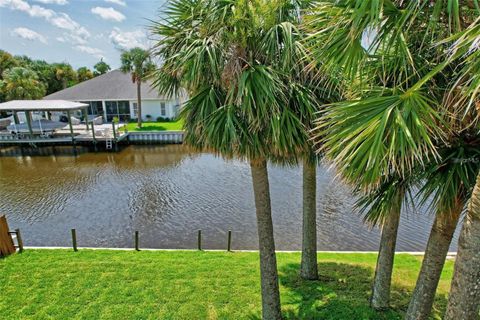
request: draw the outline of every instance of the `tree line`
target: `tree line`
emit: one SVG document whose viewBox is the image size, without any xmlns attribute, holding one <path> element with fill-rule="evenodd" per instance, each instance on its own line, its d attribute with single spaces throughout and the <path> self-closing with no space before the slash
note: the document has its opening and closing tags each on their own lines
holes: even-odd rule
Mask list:
<svg viewBox="0 0 480 320">
<path fill-rule="evenodd" d="M 67 62 L 55 63 L 49 63 L 43 60 L 36 60 L 24 55 L 22 56 L 15 56 L 5 51 L 0 50 L 0 102 L 11 100 L 39 99 L 46 95 L 50 94 L 74 85 L 110 71 L 110 66 L 102 60 L 95 64 L 92 70 L 87 67 L 81 67 L 76 70 Z"/>
<path fill-rule="evenodd" d="M 151 33 L 159 38 L 151 53 L 163 63 L 153 75 L 155 85 L 163 94 L 176 95 L 185 89 L 190 95 L 181 112 L 185 122 L 185 142 L 201 150 L 213 151 L 222 157 L 243 159 L 250 164 L 258 228 L 263 319 L 282 319 L 275 250 L 267 163 L 303 164 L 303 237 L 300 277 L 306 280 L 318 279 L 316 228 L 316 164 L 321 161 L 333 164 L 341 179 L 351 185 L 358 200 L 355 207 L 364 215 L 365 223 L 380 227 L 381 239 L 376 268 L 372 282 L 371 307 L 377 310 L 389 309 L 391 283 L 399 221 L 407 205 L 425 205 L 435 217 L 415 288 L 406 311 L 406 319 L 429 319 L 439 279 L 457 226 L 462 226 L 445 319 L 478 319 L 480 303 L 480 9 L 478 1 L 333 0 L 329 1 L 287 0 L 171 0 L 162 12 L 162 18 L 150 25 Z"/>
</svg>

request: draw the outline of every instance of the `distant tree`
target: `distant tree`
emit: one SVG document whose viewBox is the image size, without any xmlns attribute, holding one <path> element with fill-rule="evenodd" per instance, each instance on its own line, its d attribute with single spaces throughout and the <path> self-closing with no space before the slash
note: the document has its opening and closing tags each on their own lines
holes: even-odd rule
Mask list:
<svg viewBox="0 0 480 320">
<path fill-rule="evenodd" d="M 0 51 L 0 83 L 3 78 L 2 76 L 5 71 L 13 67 L 18 66 L 18 61 L 9 53 L 5 51 L 1 50 Z M 4 102 L 5 100 L 5 95 L 0 85 L 0 102 Z"/>
<path fill-rule="evenodd" d="M 3 73 L 3 79 L 0 83 L 0 89 L 4 92 L 6 100 L 16 100 L 39 99 L 45 95 L 46 91 L 45 85 L 39 80 L 37 74 L 31 70 L 21 67 L 13 67 Z"/>
<path fill-rule="evenodd" d="M 110 71 L 111 69 L 111 68 L 107 63 L 103 61 L 103 57 L 99 62 L 94 65 L 94 76 L 96 76 L 104 74 Z"/>
<path fill-rule="evenodd" d="M 28 69 L 31 64 L 32 64 L 33 60 L 29 57 L 25 55 L 17 55 L 13 58 L 18 62 L 18 66 L 21 67 L 23 67 Z"/>
<path fill-rule="evenodd" d="M 141 106 L 141 82 L 145 80 L 155 68 L 148 51 L 138 47 L 132 49 L 128 51 L 124 51 L 121 56 L 121 68 L 122 72 L 127 73 L 131 73 L 132 78 L 132 82 L 137 84 L 137 105 L 138 111 L 137 115 L 138 121 L 138 126 L 140 129 L 142 125 Z"/>
<path fill-rule="evenodd" d="M 34 60 L 28 68 L 35 72 L 38 76 L 40 81 L 45 85 L 47 90 L 46 94 L 50 94 L 62 89 L 62 82 L 57 79 L 56 74 L 56 70 L 52 64 L 50 64 L 43 60 Z"/>
<path fill-rule="evenodd" d="M 93 78 L 94 76 L 93 72 L 89 69 L 86 67 L 82 67 L 77 70 L 77 80 L 78 82 L 82 82 Z"/>
<path fill-rule="evenodd" d="M 56 63 L 58 64 L 54 64 L 55 72 L 56 79 L 61 82 L 62 88 L 63 89 L 67 88 L 67 87 L 72 85 L 75 84 L 76 80 L 77 80 L 77 76 L 75 71 L 70 64 L 66 63 Z"/>
<path fill-rule="evenodd" d="M 2 79 L 3 72 L 13 67 L 18 66 L 18 61 L 9 53 L 5 51 L 1 50 L 0 51 L 0 79 Z"/>
</svg>

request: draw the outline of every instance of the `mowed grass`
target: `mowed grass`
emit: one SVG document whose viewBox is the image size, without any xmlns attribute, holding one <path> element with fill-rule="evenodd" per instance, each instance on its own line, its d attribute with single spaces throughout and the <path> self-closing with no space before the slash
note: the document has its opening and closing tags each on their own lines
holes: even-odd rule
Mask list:
<svg viewBox="0 0 480 320">
<path fill-rule="evenodd" d="M 179 119 L 179 120 L 167 122 L 142 122 L 142 127 L 140 128 L 137 127 L 137 123 L 128 123 L 126 127 L 127 127 L 128 131 L 138 131 L 142 132 L 151 131 L 176 131 L 183 130 L 183 123 L 184 123 L 183 119 Z"/>
<path fill-rule="evenodd" d="M 261 311 L 258 253 L 250 252 L 140 251 L 112 251 L 82 250 L 75 252 L 64 250 L 29 250 L 0 260 L 0 319 L 260 319 Z M 408 255 L 397 255 L 395 262 L 394 279 L 392 297 L 394 309 L 384 312 L 375 312 L 369 308 L 369 297 L 376 256 L 372 254 L 319 254 L 320 281 L 303 281 L 298 276 L 300 253 L 277 253 L 282 306 L 285 319 L 401 319 L 406 309 L 420 265 L 421 258 Z M 453 263 L 448 261 L 440 282 L 433 318 L 439 318 L 445 307 Z"/>
</svg>

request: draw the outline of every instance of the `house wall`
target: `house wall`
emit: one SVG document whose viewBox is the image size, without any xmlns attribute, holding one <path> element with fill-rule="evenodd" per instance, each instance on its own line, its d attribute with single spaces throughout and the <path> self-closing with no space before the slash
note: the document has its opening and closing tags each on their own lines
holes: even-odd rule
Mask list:
<svg viewBox="0 0 480 320">
<path fill-rule="evenodd" d="M 146 115 L 150 115 L 153 122 L 159 117 L 170 118 L 176 118 L 177 109 L 179 108 L 176 100 L 142 100 L 142 119 L 147 121 Z M 130 101 L 130 105 L 131 117 L 134 118 L 136 117 L 134 113 L 134 104 L 136 104 L 136 101 Z M 161 105 L 163 102 L 165 105 L 165 114 L 162 114 Z"/>
<path fill-rule="evenodd" d="M 157 117 L 171 118 L 169 119 L 175 118 L 180 110 L 180 100 L 175 99 L 169 100 L 162 100 L 142 100 L 142 118 L 145 122 L 147 120 L 146 115 L 150 115 L 152 121 L 156 121 Z M 134 111 L 134 104 L 136 104 L 136 100 L 129 100 L 130 112 L 130 119 L 135 119 L 136 115 Z M 51 112 L 51 120 L 59 121 L 61 116 L 65 114 L 62 112 Z M 20 122 L 26 122 L 26 117 L 24 112 L 18 112 L 17 114 Z M 105 100 L 94 100 L 97 101 L 102 101 L 102 106 L 103 112 L 102 116 L 106 119 L 106 107 Z M 37 120 L 46 116 L 42 113 L 42 114 L 33 113 L 32 116 L 33 120 Z M 71 116 L 78 117 L 82 117 L 81 111 L 73 111 Z M 165 114 L 162 114 L 161 109 L 161 104 L 165 102 Z M 89 103 L 88 99 L 81 102 Z"/>
</svg>

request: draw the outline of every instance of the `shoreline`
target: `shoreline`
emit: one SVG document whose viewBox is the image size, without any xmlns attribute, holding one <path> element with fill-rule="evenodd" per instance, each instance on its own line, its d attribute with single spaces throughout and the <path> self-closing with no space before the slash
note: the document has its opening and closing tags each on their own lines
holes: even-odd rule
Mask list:
<svg viewBox="0 0 480 320">
<path fill-rule="evenodd" d="M 93 250 L 116 251 L 136 251 L 136 248 L 125 248 L 103 247 L 77 247 L 78 250 Z M 27 250 L 29 249 L 34 250 L 73 250 L 72 247 L 58 246 L 25 246 L 24 249 Z M 378 254 L 378 251 L 316 251 L 320 254 L 324 253 L 337 254 Z M 140 251 L 154 251 L 177 252 L 185 251 L 189 252 L 194 251 L 199 251 L 198 249 L 168 249 L 146 248 L 140 248 L 139 252 Z M 407 254 L 416 256 L 420 256 L 424 255 L 424 251 L 398 251 L 394 254 Z M 276 250 L 277 253 L 301 253 L 301 250 Z M 208 252 L 228 252 L 227 250 L 217 249 L 203 249 L 200 251 Z M 244 250 L 241 249 L 237 250 L 232 250 L 229 252 L 258 252 L 258 250 Z M 458 252 L 448 252 L 446 256 L 456 256 Z"/>
</svg>

